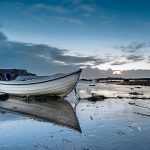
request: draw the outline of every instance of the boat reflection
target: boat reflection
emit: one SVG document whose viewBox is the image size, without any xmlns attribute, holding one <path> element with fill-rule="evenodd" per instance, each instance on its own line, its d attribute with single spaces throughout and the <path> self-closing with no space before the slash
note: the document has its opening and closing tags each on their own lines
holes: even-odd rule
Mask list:
<svg viewBox="0 0 150 150">
<path fill-rule="evenodd" d="M 53 123 L 59 125 L 71 128 L 80 132 L 81 132 L 81 130 L 79 122 L 75 112 L 73 108 L 69 102 L 64 99 L 60 98 L 57 97 L 57 98 L 46 96 L 44 96 L 32 97 L 32 100 L 29 102 L 28 103 L 24 101 L 22 97 L 14 96 L 9 96 L 9 99 L 5 101 L 0 101 L 0 108 L 6 109 L 9 110 L 16 112 L 22 113 L 23 114 L 28 115 L 35 118 L 35 119 Z"/>
</svg>

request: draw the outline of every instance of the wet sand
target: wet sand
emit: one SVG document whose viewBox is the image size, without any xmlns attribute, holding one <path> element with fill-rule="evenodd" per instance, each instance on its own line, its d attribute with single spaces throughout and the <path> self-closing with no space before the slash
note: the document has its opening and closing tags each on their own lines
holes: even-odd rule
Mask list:
<svg viewBox="0 0 150 150">
<path fill-rule="evenodd" d="M 125 149 L 134 150 L 150 150 L 150 125 L 150 99 L 143 100 L 142 97 L 150 97 L 150 91 L 149 87 L 140 86 L 142 88 L 137 88 L 134 86 L 103 84 L 99 83 L 94 86 L 89 86 L 89 83 L 79 83 L 77 89 L 81 97 L 83 98 L 91 96 L 91 93 L 95 93 L 100 95 L 104 95 L 108 97 L 127 96 L 134 96 L 128 93 L 133 92 L 143 93 L 143 95 L 138 95 L 139 99 L 113 98 L 106 99 L 102 101 L 93 102 L 85 100 L 81 100 L 76 107 L 76 113 L 81 127 L 82 133 L 76 131 L 69 128 L 51 123 L 34 120 L 33 118 L 1 109 L 0 110 L 0 149 L 16 150 L 17 149 L 32 149 L 41 150 L 50 149 L 59 150 L 63 149 L 90 150 L 97 150 L 101 149 L 110 150 L 127 150 Z M 77 100 L 73 92 L 65 99 L 74 107 Z"/>
</svg>

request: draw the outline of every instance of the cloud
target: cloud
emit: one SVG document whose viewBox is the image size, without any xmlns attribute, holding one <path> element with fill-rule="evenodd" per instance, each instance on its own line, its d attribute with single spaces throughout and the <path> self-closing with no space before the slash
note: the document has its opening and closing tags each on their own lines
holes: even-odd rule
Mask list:
<svg viewBox="0 0 150 150">
<path fill-rule="evenodd" d="M 67 23 L 79 25 L 83 25 L 83 23 L 80 19 L 69 17 L 56 17 L 56 20 L 63 22 L 67 22 Z"/>
<path fill-rule="evenodd" d="M 61 2 L 56 5 L 55 3 L 54 5 L 52 1 L 51 4 L 47 3 L 36 3 L 31 5 L 33 6 L 29 6 L 26 8 L 30 8 L 30 14 L 28 10 L 26 13 L 27 14 L 28 12 L 28 14 L 36 19 L 44 21 L 52 20 L 55 21 L 59 21 L 65 23 L 73 24 L 78 25 L 83 25 L 83 20 L 80 19 L 80 14 L 74 14 L 74 10 L 76 7 L 77 6 L 73 6 L 69 3 L 66 3 L 65 5 Z M 41 13 L 39 14 L 41 15 L 36 15 L 38 14 L 34 12 L 43 12 Z"/>
<path fill-rule="evenodd" d="M 150 44 L 149 42 L 145 43 L 147 42 L 136 43 L 138 42 L 133 42 L 129 44 L 125 46 L 126 45 L 113 46 L 113 48 L 118 49 L 124 54 L 121 56 L 127 60 L 127 63 L 138 62 L 146 59 L 146 57 L 144 51 L 148 50 L 149 46 L 150 48 Z M 111 65 L 115 64 L 115 65 L 118 63 L 114 63 Z"/>
<path fill-rule="evenodd" d="M 4 41 L 8 39 L 7 38 L 4 34 L 4 33 L 0 31 L 0 41 Z"/>
<path fill-rule="evenodd" d="M 126 70 L 122 71 L 122 76 L 121 74 L 122 77 L 131 78 L 143 78 L 141 77 L 145 78 L 149 78 L 150 76 L 150 70 L 136 69 L 138 70 Z"/>
<path fill-rule="evenodd" d="M 148 43 L 138 43 L 134 42 L 126 46 L 122 45 L 123 46 L 113 46 L 113 48 L 118 49 L 120 49 L 122 52 L 127 53 L 135 53 L 140 50 L 147 47 L 150 47 L 150 44 Z"/>
<path fill-rule="evenodd" d="M 82 4 L 81 3 L 82 0 L 72 0 L 74 1 L 70 0 L 65 0 L 72 3 L 76 5 Z"/>
<path fill-rule="evenodd" d="M 127 56 L 126 57 L 127 60 L 131 60 L 132 62 L 136 62 L 141 61 L 145 59 L 143 56 L 143 55 L 138 54 L 140 55 L 136 54 L 132 54 Z"/>
<path fill-rule="evenodd" d="M 75 9 L 80 10 L 86 13 L 94 13 L 96 11 L 94 7 L 86 4 L 83 4 L 79 6 Z"/>
<path fill-rule="evenodd" d="M 69 11 L 64 7 L 61 5 L 51 5 L 44 3 L 36 3 L 38 4 L 35 4 L 34 3 L 33 8 L 40 9 L 53 12 L 58 13 L 65 13 Z"/>
<path fill-rule="evenodd" d="M 96 26 L 94 19 L 99 25 L 99 23 L 102 24 L 109 23 L 113 21 L 114 21 L 115 17 L 113 14 L 109 14 L 100 7 L 102 6 L 96 5 L 99 3 L 96 3 L 90 0 L 72 0 L 74 1 L 69 0 L 59 1 L 57 2 L 53 0 L 49 1 L 49 0 L 44 1 L 40 1 L 36 2 L 37 1 L 32 1 L 29 3 L 24 1 L 20 1 L 18 0 L 14 2 L 6 1 L 2 2 L 4 8 L 8 8 L 8 6 L 13 10 L 16 12 L 17 12 L 25 17 L 29 17 L 36 20 L 36 21 L 45 22 L 54 22 L 58 20 L 59 20 L 66 23 L 80 25 L 85 25 L 89 24 L 89 21 L 94 23 Z M 12 16 L 14 14 L 13 12 Z"/>
<path fill-rule="evenodd" d="M 129 63 L 126 61 L 117 61 L 116 58 L 112 59 L 106 57 L 104 58 L 99 58 L 95 56 L 89 56 L 69 55 L 68 53 L 69 51 L 65 49 L 61 49 L 43 44 L 39 44 L 27 43 L 12 41 L 5 40 L 2 42 L 0 42 L 0 56 L 1 64 L 0 64 L 2 68 L 21 68 L 26 69 L 30 72 L 32 72 L 41 75 L 58 73 L 59 72 L 69 72 L 76 69 L 80 67 L 85 68 L 82 73 L 82 77 L 95 78 L 100 77 L 115 76 L 117 76 L 113 74 L 114 71 L 110 69 L 106 70 L 100 70 L 96 68 L 93 68 L 93 66 L 104 64 L 110 62 L 114 62 L 110 65 L 121 65 L 125 63 Z M 133 71 L 122 71 L 122 77 L 147 77 L 150 75 L 150 71 L 140 70 L 136 71 L 132 70 Z M 143 59 L 145 59 L 140 55 L 135 55 L 131 54 L 127 59 L 130 61 L 139 61 Z M 150 57 L 148 57 L 148 60 L 150 60 Z"/>
<path fill-rule="evenodd" d="M 82 71 L 82 75 L 81 78 L 85 78 L 92 79 L 96 78 L 111 77 L 117 77 L 132 78 L 149 78 L 150 76 L 150 70 L 136 69 L 138 70 L 125 70 L 121 71 L 121 74 L 114 74 L 114 71 L 117 71 L 115 70 L 110 69 L 106 70 L 99 70 L 101 69 L 86 67 L 88 68 L 86 68 Z"/>
<path fill-rule="evenodd" d="M 148 56 L 147 61 L 149 64 L 150 62 L 150 56 Z"/>
<path fill-rule="evenodd" d="M 51 70 L 53 72 L 58 72 L 60 69 L 65 70 L 71 70 L 76 68 L 83 67 L 98 65 L 103 64 L 108 62 L 108 59 L 102 58 L 98 58 L 94 56 L 85 56 L 71 55 L 67 54 L 69 50 L 61 49 L 60 49 L 43 44 L 38 44 L 28 43 L 9 41 L 5 41 L 1 43 L 0 44 L 0 52 L 1 66 L 4 68 L 12 67 L 19 68 L 31 69 L 31 72 L 37 73 L 37 71 L 40 72 L 47 72 L 47 70 Z"/>
<path fill-rule="evenodd" d="M 81 66 L 86 64 L 87 63 L 95 65 L 95 64 L 99 65 L 97 64 L 102 64 L 108 62 L 104 59 L 97 58 L 93 56 L 82 57 L 84 56 L 75 56 L 67 55 L 68 50 L 65 50 L 52 47 L 45 45 L 32 45 L 32 50 L 36 48 L 36 56 L 42 58 L 47 61 L 53 61 L 61 63 L 66 65 L 70 65 Z"/>
<path fill-rule="evenodd" d="M 116 61 L 110 64 L 113 65 L 121 65 L 129 63 L 126 61 Z"/>
</svg>

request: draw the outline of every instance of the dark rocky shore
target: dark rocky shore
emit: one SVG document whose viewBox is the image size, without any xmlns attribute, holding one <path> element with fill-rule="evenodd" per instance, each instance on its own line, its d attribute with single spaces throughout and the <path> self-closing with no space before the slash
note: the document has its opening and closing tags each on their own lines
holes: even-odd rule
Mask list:
<svg viewBox="0 0 150 150">
<path fill-rule="evenodd" d="M 108 78 L 104 78 L 90 79 L 84 79 L 84 78 L 79 81 L 85 81 L 83 82 L 89 81 L 87 82 L 102 83 L 109 83 L 123 85 L 137 85 L 146 86 L 150 86 L 150 78 L 138 78 L 134 79 L 130 78 L 132 79 L 120 78 L 110 78 L 106 77 Z"/>
<path fill-rule="evenodd" d="M 137 85 L 146 86 L 150 86 L 150 80 L 135 80 L 127 82 L 121 82 L 117 84 L 124 85 Z"/>
<path fill-rule="evenodd" d="M 17 76 L 22 75 L 26 76 L 31 75 L 36 75 L 32 73 L 31 73 L 26 70 L 22 69 L 0 69 L 0 78 L 1 80 L 5 80 L 5 76 L 8 72 L 9 75 L 10 73 L 11 79 L 15 79 Z"/>
</svg>

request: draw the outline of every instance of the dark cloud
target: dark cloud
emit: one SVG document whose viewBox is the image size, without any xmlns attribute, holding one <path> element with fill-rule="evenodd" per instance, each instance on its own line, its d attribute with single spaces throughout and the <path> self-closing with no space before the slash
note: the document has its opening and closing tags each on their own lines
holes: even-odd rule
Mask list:
<svg viewBox="0 0 150 150">
<path fill-rule="evenodd" d="M 134 42 L 126 46 L 122 45 L 123 46 L 113 46 L 113 48 L 118 49 L 120 49 L 122 52 L 127 53 L 135 53 L 140 50 L 147 47 L 150 47 L 150 44 L 148 43 L 138 43 Z"/>
<path fill-rule="evenodd" d="M 4 33 L 0 31 L 0 41 L 3 41 L 7 40 L 7 37 L 3 34 Z M 1 28 L 1 24 L 0 26 Z"/>
<path fill-rule="evenodd" d="M 49 45 L 39 44 L 25 43 L 9 41 L 5 40 L 6 41 L 0 42 L 0 52 L 1 68 L 21 68 L 26 69 L 31 72 L 43 75 L 47 74 L 51 74 L 61 72 L 68 72 L 76 69 L 80 67 L 87 67 L 83 70 L 82 77 L 95 78 L 100 77 L 117 76 L 113 74 L 114 71 L 110 69 L 106 70 L 100 70 L 96 68 L 91 68 L 91 66 L 102 64 L 113 61 L 112 65 L 120 65 L 128 62 L 118 61 L 117 61 L 107 58 L 99 58 L 92 56 L 82 57 L 84 56 L 72 56 L 68 54 L 69 50 L 60 49 L 53 47 L 47 46 Z M 145 77 L 150 76 L 150 71 L 141 70 L 135 71 L 136 70 L 133 70 L 129 71 L 123 71 L 121 76 L 124 77 Z M 138 61 L 143 59 L 144 58 L 140 55 L 131 55 L 126 58 L 130 61 Z M 150 60 L 150 57 L 147 58 Z"/>
<path fill-rule="evenodd" d="M 72 56 L 65 54 L 69 51 L 68 50 L 60 49 L 53 47 L 48 46 L 43 44 L 31 44 L 31 45 L 24 43 L 19 43 L 11 42 L 12 47 L 16 50 L 15 51 L 32 55 L 36 57 L 42 58 L 43 60 L 48 61 L 62 62 L 62 64 L 71 65 L 79 65 L 81 63 L 88 63 L 93 62 L 98 65 L 99 64 L 106 63 L 106 60 L 104 59 L 100 59 L 93 56 L 84 57 L 80 56 Z M 20 50 L 21 48 L 21 52 Z"/>
<path fill-rule="evenodd" d="M 138 54 L 140 55 L 136 54 L 133 54 L 126 56 L 126 59 L 132 61 L 132 62 L 136 62 L 141 61 L 145 59 L 143 56 L 143 55 Z"/>
<path fill-rule="evenodd" d="M 9 41 L 5 41 L 1 43 L 0 44 L 0 52 L 1 66 L 7 67 L 11 67 L 13 64 L 13 67 L 19 67 L 29 69 L 27 68 L 32 68 L 34 69 L 39 67 L 39 71 L 44 70 L 40 72 L 44 72 L 48 70 L 47 69 L 55 70 L 55 72 L 61 68 L 65 69 L 68 68 L 70 69 L 88 66 L 92 66 L 102 64 L 108 62 L 108 59 L 103 59 L 97 58 L 93 56 L 86 56 L 88 57 L 78 56 L 74 55 L 74 56 L 67 54 L 69 51 L 64 49 L 60 49 L 53 47 L 47 46 L 49 45 L 39 44 L 25 43 Z"/>
<path fill-rule="evenodd" d="M 149 55 L 147 59 L 148 61 L 146 62 L 150 63 L 150 57 Z"/>
<path fill-rule="evenodd" d="M 113 73 L 115 72 L 113 71 L 118 71 L 116 70 L 109 69 L 107 70 L 99 70 L 101 69 L 86 67 L 88 68 L 86 68 L 82 71 L 82 75 L 81 78 L 88 78 L 88 79 L 92 78 L 92 79 L 96 78 L 111 77 L 117 77 L 132 78 L 149 78 L 150 76 L 150 70 L 144 70 L 140 69 L 134 70 L 124 70 L 120 72 L 122 73 L 118 75 Z"/>
<path fill-rule="evenodd" d="M 129 63 L 126 61 L 116 61 L 110 64 L 113 65 L 121 65 Z"/>
<path fill-rule="evenodd" d="M 89 78 L 87 79 L 93 78 L 94 80 L 94 78 L 109 77 L 113 75 L 113 70 L 110 69 L 106 70 L 102 70 L 95 68 L 91 68 L 90 66 L 86 68 L 82 71 L 81 79 L 82 78 Z"/>
<path fill-rule="evenodd" d="M 141 77 L 145 78 L 149 78 L 150 76 L 150 70 L 136 69 L 138 70 L 126 70 L 122 71 L 122 76 L 121 74 L 122 77 L 131 78 L 143 78 Z"/>
<path fill-rule="evenodd" d="M 134 42 L 130 44 L 125 46 L 124 45 L 118 46 L 113 46 L 113 48 L 118 49 L 122 52 L 123 52 L 123 53 L 122 57 L 126 58 L 127 62 L 129 61 L 132 62 L 136 62 L 141 61 L 145 59 L 144 52 L 145 49 L 150 47 L 150 43 L 149 42 L 145 43 L 143 43 L 145 42 L 141 43 Z M 112 63 L 112 65 L 115 64 L 115 65 L 118 63 Z"/>
</svg>

